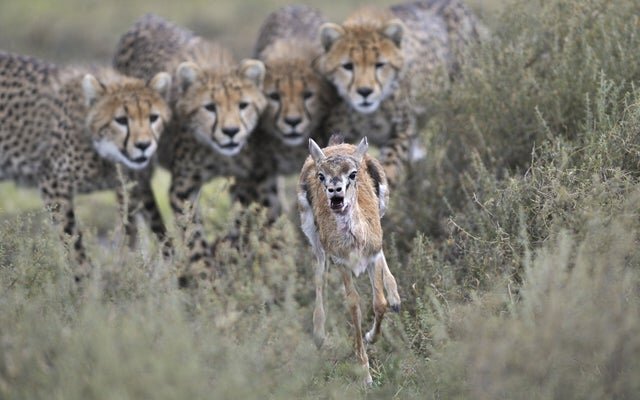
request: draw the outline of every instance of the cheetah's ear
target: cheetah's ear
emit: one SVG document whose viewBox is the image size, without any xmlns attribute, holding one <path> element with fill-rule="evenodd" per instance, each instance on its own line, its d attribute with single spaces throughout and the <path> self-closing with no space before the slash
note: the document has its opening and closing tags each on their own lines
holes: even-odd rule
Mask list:
<svg viewBox="0 0 640 400">
<path fill-rule="evenodd" d="M 314 140 L 310 138 L 309 141 L 309 151 L 312 158 L 316 163 L 325 159 L 326 157 L 322 150 Z"/>
<path fill-rule="evenodd" d="M 329 50 L 335 41 L 345 34 L 345 32 L 342 26 L 334 23 L 324 23 L 320 28 L 320 39 L 325 52 Z"/>
<path fill-rule="evenodd" d="M 177 74 L 180 90 L 184 92 L 197 80 L 202 70 L 195 64 L 191 62 L 183 62 L 178 66 L 177 70 Z"/>
<path fill-rule="evenodd" d="M 388 21 L 381 31 L 382 34 L 394 42 L 397 47 L 401 47 L 402 40 L 404 32 L 404 25 L 401 20 L 397 19 L 393 19 Z"/>
<path fill-rule="evenodd" d="M 361 162 L 368 149 L 368 141 L 366 136 L 362 138 L 362 139 L 356 148 L 355 157 L 359 164 Z"/>
<path fill-rule="evenodd" d="M 254 59 L 246 59 L 241 62 L 239 71 L 242 77 L 251 81 L 260 89 L 262 89 L 264 79 L 266 71 L 266 69 L 262 61 Z"/>
<path fill-rule="evenodd" d="M 106 89 L 104 85 L 94 76 L 91 74 L 86 74 L 82 81 L 82 88 L 85 100 L 85 105 L 89 106 L 93 105 L 97 100 L 97 99 L 103 95 Z"/>
<path fill-rule="evenodd" d="M 148 83 L 147 86 L 156 91 L 160 94 L 163 98 L 168 99 L 170 93 L 171 85 L 171 81 L 172 81 L 171 77 L 168 73 L 164 72 L 160 72 L 153 77 Z"/>
</svg>

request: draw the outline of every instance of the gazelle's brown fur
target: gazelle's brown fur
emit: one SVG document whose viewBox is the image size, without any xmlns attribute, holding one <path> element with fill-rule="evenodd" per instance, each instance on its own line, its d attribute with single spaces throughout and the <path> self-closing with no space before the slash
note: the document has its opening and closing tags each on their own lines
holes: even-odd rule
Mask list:
<svg viewBox="0 0 640 400">
<path fill-rule="evenodd" d="M 373 327 L 363 338 L 370 343 L 377 341 L 382 320 L 388 304 L 395 311 L 399 311 L 400 303 L 396 282 L 388 267 L 382 248 L 383 236 L 380 220 L 385 211 L 388 200 L 388 185 L 383 169 L 377 160 L 366 154 L 368 146 L 366 136 L 357 146 L 341 143 L 341 139 L 333 136 L 327 148 L 322 149 L 310 138 L 309 145 L 310 155 L 303 166 L 299 183 L 298 200 L 302 229 L 310 242 L 317 260 L 315 272 L 316 303 L 313 316 L 314 336 L 317 345 L 321 346 L 325 337 L 325 314 L 323 304 L 323 292 L 326 258 L 339 265 L 346 292 L 346 299 L 355 329 L 355 349 L 357 358 L 365 370 L 365 384 L 370 385 L 372 381 L 361 329 L 360 297 L 352 281 L 352 274 L 358 275 L 367 270 L 372 286 L 375 319 Z M 389 303 L 385 297 L 383 287 L 389 297 Z"/>
</svg>

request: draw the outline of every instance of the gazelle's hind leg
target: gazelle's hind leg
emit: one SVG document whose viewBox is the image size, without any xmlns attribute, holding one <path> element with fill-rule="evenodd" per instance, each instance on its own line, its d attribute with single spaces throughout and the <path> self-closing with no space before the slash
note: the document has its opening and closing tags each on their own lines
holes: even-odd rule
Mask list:
<svg viewBox="0 0 640 400">
<path fill-rule="evenodd" d="M 317 249 L 316 256 L 317 263 L 315 269 L 314 278 L 316 299 L 315 300 L 315 306 L 313 316 L 313 334 L 315 343 L 318 348 L 321 347 L 325 339 L 325 313 L 323 303 L 323 292 L 325 276 L 325 255 L 323 249 Z"/>
<path fill-rule="evenodd" d="M 384 285 L 388 300 L 390 306 L 392 311 L 396 313 L 400 311 L 401 301 L 398 291 L 396 281 L 394 277 L 389 269 L 386 259 L 383 252 L 381 250 L 380 256 L 376 259 L 376 263 L 381 265 L 382 269 L 383 279 Z"/>
<path fill-rule="evenodd" d="M 383 274 L 383 268 L 382 264 L 379 260 L 384 257 L 381 252 L 376 259 L 367 266 L 367 270 L 371 282 L 373 299 L 374 321 L 372 328 L 365 334 L 365 339 L 368 343 L 372 343 L 376 342 L 380 333 L 381 325 L 387 306 L 387 301 L 384 295 Z"/>
<path fill-rule="evenodd" d="M 362 334 L 361 321 L 360 298 L 352 280 L 351 271 L 345 268 L 341 268 L 342 276 L 346 292 L 345 294 L 347 303 L 352 319 L 354 327 L 355 351 L 357 359 L 364 370 L 364 382 L 366 386 L 370 386 L 372 383 L 372 378 L 370 374 L 368 358 L 364 344 Z"/>
</svg>

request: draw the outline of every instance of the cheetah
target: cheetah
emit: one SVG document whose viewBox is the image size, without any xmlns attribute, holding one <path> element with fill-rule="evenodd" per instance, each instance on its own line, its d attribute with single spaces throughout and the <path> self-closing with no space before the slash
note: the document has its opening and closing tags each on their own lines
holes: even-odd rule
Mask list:
<svg viewBox="0 0 640 400">
<path fill-rule="evenodd" d="M 426 0 L 392 6 L 388 9 L 363 8 L 357 11 L 342 24 L 326 23 L 320 29 L 320 37 L 324 51 L 315 63 L 316 69 L 334 85 L 342 101 L 332 109 L 326 123 L 326 130 L 341 131 L 350 142 L 366 135 L 374 145 L 380 146 L 380 156 L 390 185 L 396 186 L 405 166 L 419 144 L 417 132 L 426 119 L 430 96 L 447 88 L 470 44 L 481 39 L 487 32 L 474 15 L 458 0 Z"/>
<path fill-rule="evenodd" d="M 264 64 L 260 60 L 248 59 L 237 63 L 230 51 L 220 44 L 208 41 L 183 28 L 150 13 L 142 17 L 121 37 L 114 58 L 114 67 L 123 73 L 147 79 L 159 70 L 171 70 L 174 80 L 170 102 L 174 116 L 166 134 L 160 139 L 158 163 L 171 172 L 170 203 L 180 225 L 189 253 L 189 268 L 180 278 L 181 285 L 195 282 L 194 276 L 204 279 L 211 278 L 213 270 L 210 260 L 211 250 L 204 236 L 197 207 L 192 213 L 189 208 L 196 205 L 201 186 L 215 177 L 241 176 L 249 170 L 250 160 L 246 145 L 268 103 L 262 91 L 265 72 Z"/>
<path fill-rule="evenodd" d="M 253 55 L 263 61 L 266 69 L 263 91 L 269 102 L 259 126 L 261 133 L 253 136 L 248 143 L 253 166 L 247 178 L 239 177 L 232 188 L 232 196 L 242 204 L 259 203 L 267 208 L 269 220 L 273 221 L 282 213 L 277 184 L 277 176 L 298 173 L 308 154 L 306 143 L 310 136 L 322 143 L 326 142 L 320 126 L 330 108 L 337 100 L 332 86 L 313 69 L 312 61 L 321 54 L 322 48 L 317 32 L 326 19 L 319 10 L 309 6 L 299 5 L 289 5 L 272 12 L 265 20 L 258 34 Z"/>
<path fill-rule="evenodd" d="M 146 196 L 146 189 L 150 187 L 150 161 L 155 155 L 159 139 L 172 114 L 166 101 L 171 87 L 171 76 L 161 71 L 148 81 L 125 77 L 109 69 L 95 69 L 76 67 L 60 67 L 32 57 L 0 52 L 0 179 L 13 180 L 22 185 L 37 186 L 55 224 L 60 227 L 62 236 L 71 236 L 70 258 L 76 263 L 75 278 L 78 282 L 90 272 L 90 267 L 82 241 L 82 235 L 76 225 L 73 202 L 75 194 L 117 188 L 122 200 L 124 193 L 117 171 L 122 165 L 123 174 L 136 183 L 130 196 L 129 218 L 143 211 L 152 222 L 151 228 L 160 238 L 164 238 L 166 232 L 153 196 Z M 125 224 L 126 233 L 133 234 L 131 224 Z"/>
<path fill-rule="evenodd" d="M 264 22 L 258 34 L 258 38 L 255 48 L 255 56 L 264 62 L 266 69 L 264 88 L 269 104 L 262 121 L 261 126 L 289 146 L 306 146 L 309 137 L 318 127 L 334 100 L 332 87 L 312 67 L 312 60 L 319 56 L 322 50 L 317 34 L 320 27 L 326 20 L 319 10 L 308 6 L 290 4 L 271 13 Z"/>
</svg>

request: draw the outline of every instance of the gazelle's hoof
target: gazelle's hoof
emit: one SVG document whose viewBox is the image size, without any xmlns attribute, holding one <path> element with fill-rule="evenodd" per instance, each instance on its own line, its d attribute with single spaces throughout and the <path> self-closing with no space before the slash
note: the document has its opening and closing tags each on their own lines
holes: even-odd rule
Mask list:
<svg viewBox="0 0 640 400">
<path fill-rule="evenodd" d="M 400 311 L 401 305 L 401 300 L 397 290 L 393 289 L 389 291 L 388 290 L 387 295 L 388 306 L 393 312 L 397 313 Z"/>
<path fill-rule="evenodd" d="M 371 388 L 373 385 L 373 381 L 371 375 L 367 372 L 363 383 L 365 388 Z"/>
<path fill-rule="evenodd" d="M 377 338 L 373 331 L 370 331 L 365 334 L 364 339 L 367 344 L 372 344 L 376 342 L 377 340 Z"/>
<path fill-rule="evenodd" d="M 316 344 L 317 349 L 321 349 L 325 341 L 325 337 L 324 333 L 322 334 L 314 334 L 313 338 L 314 340 L 315 346 Z"/>
</svg>

